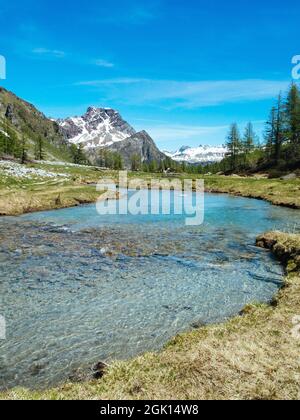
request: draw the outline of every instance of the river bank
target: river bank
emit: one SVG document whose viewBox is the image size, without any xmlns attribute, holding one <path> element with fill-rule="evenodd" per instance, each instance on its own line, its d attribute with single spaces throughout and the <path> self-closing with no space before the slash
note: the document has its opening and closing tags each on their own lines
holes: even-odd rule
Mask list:
<svg viewBox="0 0 300 420">
<path fill-rule="evenodd" d="M 99 198 L 100 194 L 94 187 L 86 185 L 87 186 L 75 185 L 49 185 L 45 186 L 36 186 L 33 188 L 27 190 L 11 191 L 0 191 L 0 216 L 13 216 L 40 211 L 48 210 L 52 210 L 71 207 L 95 202 Z"/>
<path fill-rule="evenodd" d="M 49 163 L 28 165 L 17 172 L 5 172 L 0 168 L 0 216 L 13 216 L 36 211 L 57 209 L 95 202 L 99 196 L 94 185 L 100 180 L 106 177 L 113 179 L 118 183 L 118 172 L 101 170 L 93 167 L 83 167 L 71 165 L 61 166 Z M 178 174 L 178 178 L 182 181 L 186 179 L 204 179 L 206 192 L 223 193 L 250 198 L 265 200 L 275 205 L 300 209 L 300 178 L 288 180 L 274 179 L 268 179 L 259 177 L 217 176 L 199 176 L 184 174 Z M 129 181 L 135 178 L 141 179 L 150 185 L 150 181 L 158 182 L 162 180 L 171 180 L 175 177 L 167 175 L 132 172 L 128 174 Z"/>
<path fill-rule="evenodd" d="M 38 211 L 66 208 L 94 202 L 98 199 L 100 193 L 90 184 L 95 183 L 101 174 L 97 169 L 89 167 L 83 167 L 72 165 L 60 165 L 52 163 L 35 164 L 21 165 L 14 162 L 6 162 L 0 161 L 0 216 L 15 216 L 27 213 Z"/>
<path fill-rule="evenodd" d="M 210 176 L 205 178 L 205 188 L 207 192 L 218 193 L 228 193 L 232 195 L 264 200 L 278 206 L 282 206 L 296 209 L 300 209 L 300 179 L 288 180 L 259 178 L 247 177 L 249 178 L 240 177 Z"/>
<path fill-rule="evenodd" d="M 44 391 L 31 391 L 23 389 L 16 389 L 0 394 L 0 399 L 246 399 L 300 399 L 299 360 L 300 339 L 297 325 L 300 303 L 300 278 L 299 269 L 300 235 L 289 235 L 278 232 L 271 232 L 257 238 L 257 245 L 273 250 L 276 256 L 285 264 L 287 272 L 285 287 L 281 289 L 271 305 L 250 305 L 245 308 L 242 316 L 238 316 L 223 324 L 204 327 L 176 337 L 168 343 L 161 353 L 149 353 L 127 362 L 116 362 L 107 367 L 103 379 L 80 383 L 71 383 Z"/>
</svg>

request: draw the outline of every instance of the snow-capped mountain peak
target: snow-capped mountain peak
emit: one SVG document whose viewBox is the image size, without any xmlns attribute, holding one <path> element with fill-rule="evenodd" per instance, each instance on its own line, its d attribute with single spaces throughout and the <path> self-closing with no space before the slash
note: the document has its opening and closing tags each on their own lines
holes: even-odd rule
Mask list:
<svg viewBox="0 0 300 420">
<path fill-rule="evenodd" d="M 178 152 L 183 153 L 192 148 L 189 146 L 182 146 L 179 150 Z"/>
<path fill-rule="evenodd" d="M 174 152 L 163 152 L 174 160 L 180 162 L 185 162 L 193 164 L 200 163 L 205 164 L 219 162 L 226 156 L 227 150 L 224 146 L 217 146 L 202 145 L 194 148 L 186 146 L 181 147 L 178 151 Z"/>
<path fill-rule="evenodd" d="M 69 142 L 76 144 L 83 144 L 85 148 L 107 147 L 117 142 L 123 141 L 137 132 L 124 120 L 118 112 L 110 108 L 105 108 L 89 107 L 84 115 L 80 117 L 73 117 L 65 119 L 61 119 L 57 121 L 64 135 Z"/>
</svg>

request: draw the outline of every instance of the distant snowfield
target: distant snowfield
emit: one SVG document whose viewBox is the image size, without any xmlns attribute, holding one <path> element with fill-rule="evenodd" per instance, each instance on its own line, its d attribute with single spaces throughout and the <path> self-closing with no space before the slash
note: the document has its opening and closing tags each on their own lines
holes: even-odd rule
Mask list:
<svg viewBox="0 0 300 420">
<path fill-rule="evenodd" d="M 0 161 L 0 174 L 5 175 L 3 176 L 8 176 L 21 179 L 22 178 L 32 179 L 37 178 L 48 178 L 53 179 L 62 178 L 66 178 L 70 177 L 67 174 L 50 172 L 40 169 L 34 168 L 30 168 L 15 162 Z"/>
<path fill-rule="evenodd" d="M 175 152 L 170 152 L 164 151 L 165 154 L 174 160 L 179 162 L 194 163 L 213 163 L 220 162 L 226 156 L 227 150 L 224 146 L 211 146 L 207 145 L 203 146 L 201 145 L 198 147 L 193 148 L 186 146 L 184 146 Z"/>
</svg>

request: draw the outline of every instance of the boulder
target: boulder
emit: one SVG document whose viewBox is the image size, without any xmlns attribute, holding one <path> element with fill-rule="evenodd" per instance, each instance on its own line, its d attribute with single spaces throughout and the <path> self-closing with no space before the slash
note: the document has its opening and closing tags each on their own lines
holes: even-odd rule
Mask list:
<svg viewBox="0 0 300 420">
<path fill-rule="evenodd" d="M 286 175 L 282 177 L 281 176 L 281 180 L 292 180 L 297 178 L 297 175 L 295 173 L 291 173 L 291 174 Z"/>
</svg>

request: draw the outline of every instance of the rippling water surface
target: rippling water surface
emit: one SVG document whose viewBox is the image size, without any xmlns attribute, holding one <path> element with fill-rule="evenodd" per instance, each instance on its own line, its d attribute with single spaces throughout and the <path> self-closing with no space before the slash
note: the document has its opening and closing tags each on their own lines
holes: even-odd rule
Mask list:
<svg viewBox="0 0 300 420">
<path fill-rule="evenodd" d="M 173 335 L 207 323 L 218 322 L 238 313 L 248 302 L 269 302 L 282 283 L 283 270 L 268 252 L 254 247 L 256 235 L 272 228 L 299 231 L 299 212 L 272 206 L 266 202 L 222 195 L 207 194 L 205 202 L 205 224 L 197 227 L 185 227 L 183 216 L 98 216 L 94 205 L 29 215 L 16 218 L 0 218 L 0 314 L 5 316 L 7 323 L 7 339 L 0 342 L 0 387 L 24 386 L 34 388 L 54 385 L 75 376 L 80 372 L 87 372 L 96 362 L 128 358 L 146 351 L 160 349 Z"/>
</svg>

